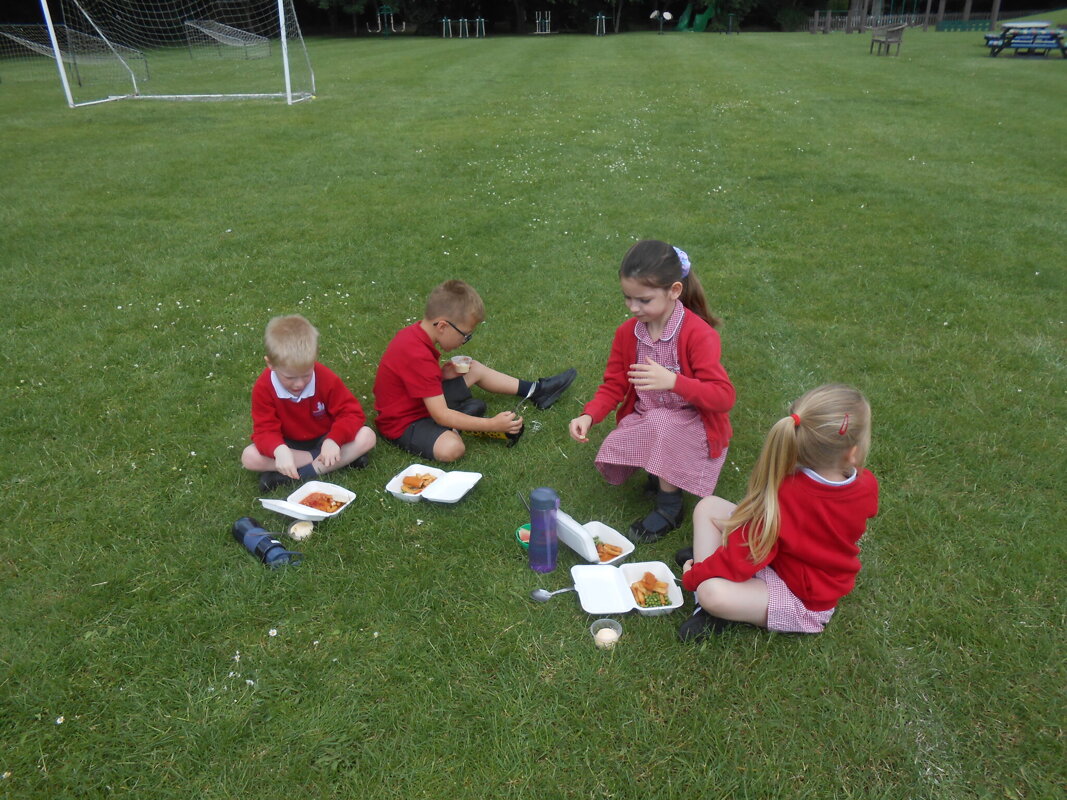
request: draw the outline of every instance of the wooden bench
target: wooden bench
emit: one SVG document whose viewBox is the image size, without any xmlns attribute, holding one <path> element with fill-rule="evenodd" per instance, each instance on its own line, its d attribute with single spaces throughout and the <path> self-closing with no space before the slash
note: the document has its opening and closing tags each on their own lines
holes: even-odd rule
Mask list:
<svg viewBox="0 0 1067 800">
<path fill-rule="evenodd" d="M 870 47 L 870 53 L 874 52 L 875 44 L 878 47 L 877 54 L 882 56 L 883 52 L 887 55 L 890 53 L 890 49 L 894 44 L 896 47 L 896 54 L 899 55 L 899 51 L 902 38 L 906 25 L 897 25 L 888 27 L 872 29 L 872 37 Z"/>
<path fill-rule="evenodd" d="M 990 56 L 995 57 L 1008 48 L 1015 51 L 1015 55 L 1044 56 L 1051 50 L 1059 50 L 1064 58 L 1067 58 L 1067 47 L 1061 34 L 1049 32 L 1043 33 L 1026 33 L 1006 34 L 1000 37 L 987 38 L 986 44 L 990 49 Z"/>
</svg>

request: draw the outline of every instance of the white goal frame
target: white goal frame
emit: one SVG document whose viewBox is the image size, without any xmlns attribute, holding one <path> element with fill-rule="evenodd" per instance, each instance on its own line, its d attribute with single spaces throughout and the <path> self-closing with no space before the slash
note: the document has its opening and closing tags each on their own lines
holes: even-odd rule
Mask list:
<svg viewBox="0 0 1067 800">
<path fill-rule="evenodd" d="M 72 108 L 125 99 L 202 100 L 283 99 L 290 105 L 313 98 L 315 91 L 314 74 L 291 0 L 262 0 L 261 8 L 276 9 L 276 18 L 272 15 L 267 18 L 276 33 L 281 67 L 277 72 L 277 91 L 226 91 L 207 93 L 151 92 L 148 78 L 152 51 L 139 42 L 122 41 L 106 20 L 95 20 L 92 0 L 39 0 L 50 46 L 47 50 L 7 34 L 8 39 L 54 59 L 67 104 Z M 241 60 L 265 61 L 269 70 L 275 56 L 271 38 L 216 21 L 201 18 L 185 20 L 175 17 L 167 21 L 175 28 L 186 32 L 181 41 L 168 42 L 169 49 L 187 48 L 191 59 L 194 45 L 209 44 L 220 53 L 226 48 L 241 52 Z M 129 92 L 76 100 L 71 85 L 71 75 L 78 76 L 78 62 L 87 63 L 91 60 L 95 64 L 109 61 L 122 83 L 128 83 Z M 294 87 L 294 66 L 290 58 L 295 58 L 303 85 Z M 60 23 L 54 22 L 50 5 L 60 7 L 62 15 Z M 163 3 L 168 8 L 181 6 L 176 3 Z M 82 77 L 75 77 L 80 88 Z"/>
</svg>

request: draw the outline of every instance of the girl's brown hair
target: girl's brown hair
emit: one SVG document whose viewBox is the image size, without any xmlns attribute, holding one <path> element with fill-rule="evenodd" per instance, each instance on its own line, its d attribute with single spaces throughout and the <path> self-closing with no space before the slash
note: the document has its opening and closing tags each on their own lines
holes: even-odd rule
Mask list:
<svg viewBox="0 0 1067 800">
<path fill-rule="evenodd" d="M 748 544 L 752 561 L 756 564 L 766 558 L 778 538 L 780 526 L 778 491 L 786 476 L 803 467 L 815 470 L 837 468 L 849 450 L 856 446 L 856 468 L 861 468 L 869 450 L 871 430 L 871 413 L 869 403 L 858 390 L 842 384 L 828 384 L 809 390 L 790 407 L 790 414 L 780 419 L 771 427 L 756 465 L 750 477 L 747 493 L 724 526 L 724 541 L 737 528 L 748 525 Z"/>
<path fill-rule="evenodd" d="M 633 245 L 623 258 L 619 271 L 619 277 L 633 279 L 653 288 L 668 289 L 676 282 L 681 282 L 683 288 L 679 299 L 686 308 L 716 328 L 721 321 L 709 312 L 703 287 L 691 268 L 687 275 L 683 275 L 683 266 L 680 256 L 673 246 L 658 240 L 642 240 Z"/>
</svg>

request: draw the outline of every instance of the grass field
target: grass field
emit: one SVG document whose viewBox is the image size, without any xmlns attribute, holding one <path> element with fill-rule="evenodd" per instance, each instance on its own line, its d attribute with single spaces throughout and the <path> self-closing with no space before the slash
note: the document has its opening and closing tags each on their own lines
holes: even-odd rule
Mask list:
<svg viewBox="0 0 1067 800">
<path fill-rule="evenodd" d="M 899 58 L 868 56 L 868 36 L 776 34 L 309 41 L 319 96 L 305 104 L 120 102 L 70 111 L 54 78 L 0 83 L 0 272 L 9 402 L 0 424 L 1 542 L 0 797 L 727 798 L 1052 798 L 1064 787 L 1064 526 L 1067 162 L 1056 114 L 1067 86 L 1067 61 L 987 56 L 980 34 L 907 31 Z M 569 586 L 570 551 L 548 577 L 530 572 L 511 534 L 526 514 L 515 493 L 553 485 L 571 515 L 624 529 L 645 511 L 640 482 L 606 487 L 591 463 L 610 421 L 580 446 L 564 430 L 598 384 L 613 329 L 625 316 L 615 270 L 630 242 L 652 236 L 686 248 L 723 324 L 724 362 L 738 390 L 733 442 L 718 493 L 738 499 L 767 428 L 802 391 L 824 381 L 850 381 L 866 391 L 876 415 L 870 466 L 882 482 L 881 510 L 864 541 L 864 570 L 825 635 L 803 638 L 743 628 L 694 648 L 675 641 L 682 617 L 623 617 L 624 638 L 610 654 L 594 650 L 574 594 L 533 605 L 530 589 Z M 322 356 L 369 406 L 375 362 L 395 330 L 419 316 L 428 289 L 455 276 L 480 288 L 489 313 L 467 353 L 531 379 L 574 365 L 581 376 L 556 408 L 527 413 L 527 434 L 514 449 L 472 438 L 463 466 L 486 476 L 461 505 L 400 504 L 382 488 L 411 459 L 381 444 L 367 470 L 337 476 L 359 499 L 305 543 L 301 568 L 268 572 L 230 538 L 230 524 L 247 513 L 278 529 L 237 457 L 249 434 L 248 393 L 261 364 L 261 328 L 274 313 L 303 312 L 323 331 Z M 690 533 L 689 525 L 634 555 L 668 562 Z"/>
</svg>

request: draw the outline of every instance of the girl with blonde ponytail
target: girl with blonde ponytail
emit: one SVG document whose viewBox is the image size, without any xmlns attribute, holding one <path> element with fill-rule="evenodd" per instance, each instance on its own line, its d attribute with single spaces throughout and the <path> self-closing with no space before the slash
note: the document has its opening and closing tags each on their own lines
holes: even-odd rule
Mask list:
<svg viewBox="0 0 1067 800">
<path fill-rule="evenodd" d="M 743 500 L 736 505 L 716 496 L 704 498 L 694 510 L 694 545 L 675 556 L 683 567 L 683 587 L 697 594 L 696 612 L 678 631 L 682 641 L 697 639 L 722 629 L 729 622 L 744 622 L 784 632 L 820 633 L 834 612 L 838 601 L 851 591 L 860 568 L 858 542 L 878 507 L 878 483 L 871 471 L 862 468 L 870 445 L 871 408 L 861 393 L 852 387 L 830 383 L 807 392 L 770 428 Z"/>
</svg>

